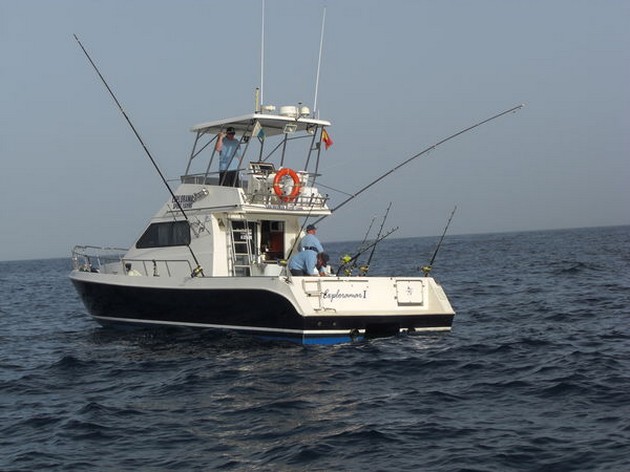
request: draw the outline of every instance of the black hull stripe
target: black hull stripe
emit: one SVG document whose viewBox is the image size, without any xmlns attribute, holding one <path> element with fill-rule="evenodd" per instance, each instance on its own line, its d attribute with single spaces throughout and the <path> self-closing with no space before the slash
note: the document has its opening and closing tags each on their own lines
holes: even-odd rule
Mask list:
<svg viewBox="0 0 630 472">
<path fill-rule="evenodd" d="M 312 333 L 318 335 L 326 333 L 341 333 L 356 329 L 363 330 L 375 325 L 397 326 L 401 329 L 432 330 L 447 330 L 451 327 L 454 315 L 433 315 L 427 314 L 393 315 L 340 316 L 334 315 L 302 316 L 285 297 L 267 290 L 243 289 L 220 289 L 206 290 L 135 287 L 104 284 L 71 279 L 91 315 L 106 322 L 154 324 L 198 327 L 244 331 L 295 334 Z"/>
</svg>

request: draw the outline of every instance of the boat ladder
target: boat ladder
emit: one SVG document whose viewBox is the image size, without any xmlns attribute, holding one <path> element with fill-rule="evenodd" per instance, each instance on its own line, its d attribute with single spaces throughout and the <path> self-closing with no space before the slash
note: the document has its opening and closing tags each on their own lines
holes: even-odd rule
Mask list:
<svg viewBox="0 0 630 472">
<path fill-rule="evenodd" d="M 231 223 L 231 271 L 233 276 L 251 276 L 252 251 L 252 228 L 250 228 L 247 221 L 243 220 L 232 220 Z"/>
</svg>

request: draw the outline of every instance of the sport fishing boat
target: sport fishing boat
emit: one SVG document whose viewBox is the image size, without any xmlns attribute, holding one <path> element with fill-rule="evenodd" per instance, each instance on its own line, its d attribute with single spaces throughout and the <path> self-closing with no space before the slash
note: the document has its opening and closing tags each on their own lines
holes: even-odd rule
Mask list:
<svg viewBox="0 0 630 472">
<path fill-rule="evenodd" d="M 359 340 L 366 337 L 451 329 L 454 312 L 441 286 L 431 277 L 347 275 L 329 268 L 326 276 L 293 276 L 285 263 L 301 249 L 299 244 L 307 221 L 331 215 L 328 199 L 318 188 L 320 154 L 330 143 L 330 122 L 317 118 L 305 106 L 264 106 L 257 104 L 253 113 L 193 126 L 194 143 L 184 172 L 177 187 L 165 203 L 152 218 L 133 246 L 127 249 L 76 246 L 72 252 L 73 268 L 70 278 L 91 315 L 103 325 L 119 324 L 191 327 L 233 331 L 273 340 L 285 340 L 305 344 L 329 344 Z M 219 169 L 217 142 L 229 128 L 238 139 L 237 178 L 228 178 Z"/>
</svg>

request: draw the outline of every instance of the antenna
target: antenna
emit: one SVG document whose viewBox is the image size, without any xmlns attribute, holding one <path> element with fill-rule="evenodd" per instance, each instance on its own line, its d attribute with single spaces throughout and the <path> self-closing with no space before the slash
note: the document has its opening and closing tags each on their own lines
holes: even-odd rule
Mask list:
<svg viewBox="0 0 630 472">
<path fill-rule="evenodd" d="M 316 118 L 319 118 L 319 111 L 317 107 L 318 89 L 321 63 L 323 44 L 324 31 L 326 14 L 326 7 L 324 7 L 323 11 L 321 31 L 319 51 L 318 62 L 316 76 L 315 91 L 313 107 L 313 113 Z"/>
<path fill-rule="evenodd" d="M 260 99 L 259 103 L 264 105 L 263 89 L 264 91 L 264 47 L 265 25 L 265 0 L 262 0 L 261 31 L 261 40 L 260 63 Z"/>
</svg>

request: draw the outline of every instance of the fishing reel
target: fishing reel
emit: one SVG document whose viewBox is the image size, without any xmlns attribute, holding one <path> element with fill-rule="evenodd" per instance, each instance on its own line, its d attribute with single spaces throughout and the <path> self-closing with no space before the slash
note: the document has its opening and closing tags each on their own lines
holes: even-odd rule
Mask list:
<svg viewBox="0 0 630 472">
<path fill-rule="evenodd" d="M 348 276 L 352 275 L 353 266 L 348 266 L 349 263 L 353 260 L 352 256 L 351 256 L 347 254 L 345 255 L 340 257 L 340 263 L 341 263 L 339 268 L 337 271 L 337 275 L 343 270 L 344 276 Z"/>
</svg>

